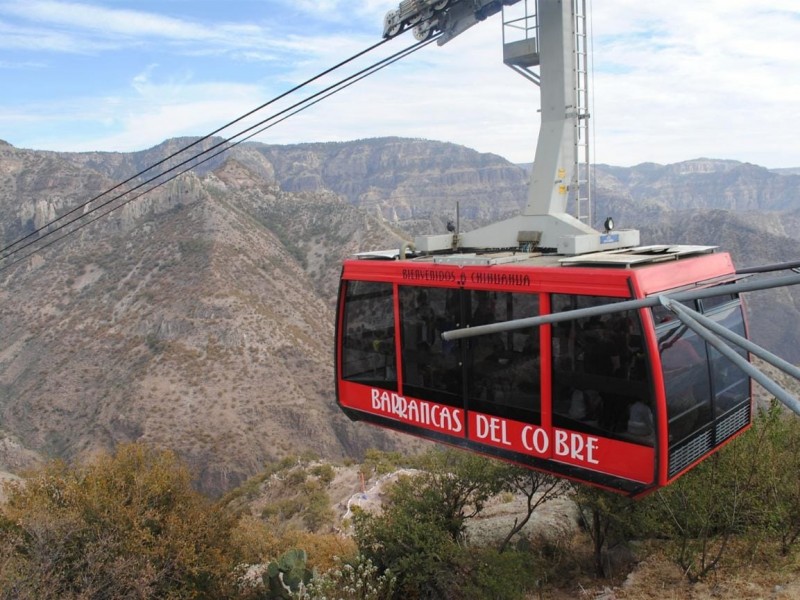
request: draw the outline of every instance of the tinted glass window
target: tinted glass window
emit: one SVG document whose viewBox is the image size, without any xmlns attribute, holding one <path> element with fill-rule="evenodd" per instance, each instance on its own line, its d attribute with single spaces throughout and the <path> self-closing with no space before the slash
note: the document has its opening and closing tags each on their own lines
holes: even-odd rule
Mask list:
<svg viewBox="0 0 800 600">
<path fill-rule="evenodd" d="M 695 431 L 710 423 L 712 418 L 708 359 L 705 344 L 701 339 L 684 325 L 678 325 L 659 332 L 659 349 L 665 386 L 669 427 L 670 445 L 677 443 Z"/>
<path fill-rule="evenodd" d="M 652 307 L 652 316 L 656 328 L 672 326 L 678 320 L 676 315 L 663 305 L 658 304 Z M 696 301 L 692 300 L 679 303 L 692 310 L 698 310 Z"/>
<path fill-rule="evenodd" d="M 701 302 L 703 308 L 703 312 L 707 313 L 722 305 L 731 303 L 737 300 L 737 296 L 733 294 L 722 294 L 702 299 Z"/>
<path fill-rule="evenodd" d="M 552 325 L 553 386 L 553 425 L 560 427 L 650 445 L 654 443 L 655 431 L 652 397 L 648 380 L 641 325 L 638 311 L 626 311 L 619 313 L 571 320 Z M 552 312 L 561 312 L 612 303 L 619 300 L 612 298 L 564 295 L 552 295 Z"/>
<path fill-rule="evenodd" d="M 342 375 L 345 379 L 396 391 L 397 387 L 394 316 L 392 292 L 392 285 L 387 283 L 352 281 L 347 282 L 343 322 Z"/>
<path fill-rule="evenodd" d="M 407 286 L 401 286 L 399 291 L 402 331 L 403 394 L 417 398 L 458 406 L 463 405 L 462 392 L 461 351 L 459 342 L 446 342 L 441 339 L 441 332 L 460 327 L 460 292 L 456 290 Z"/>
<path fill-rule="evenodd" d="M 748 401 L 750 397 L 750 387 L 748 378 L 742 370 L 712 347 L 709 347 L 709 353 L 714 394 L 714 409 L 715 415 L 720 416 Z M 721 306 L 707 316 L 733 332 L 743 337 L 745 336 L 745 330 L 741 304 L 731 304 Z M 746 351 L 734 345 L 730 346 L 744 359 L 748 358 Z"/>
<path fill-rule="evenodd" d="M 675 315 L 659 307 L 653 309 L 653 315 L 656 320 L 666 393 L 670 443 L 673 445 L 708 426 L 716 418 L 721 417 L 749 402 L 750 391 L 749 380 L 741 369 L 678 321 Z M 745 330 L 741 304 L 735 294 L 725 293 L 702 299 L 699 304 L 705 315 L 744 338 Z M 733 343 L 728 345 L 742 357 L 747 359 L 747 353 Z"/>
<path fill-rule="evenodd" d="M 494 415 L 501 416 L 536 424 L 540 423 L 540 358 L 539 327 L 518 330 L 469 338 L 467 351 L 469 408 Z M 470 291 L 467 305 L 471 311 L 468 322 L 472 326 L 536 316 L 540 313 L 538 295 L 482 291 Z"/>
</svg>

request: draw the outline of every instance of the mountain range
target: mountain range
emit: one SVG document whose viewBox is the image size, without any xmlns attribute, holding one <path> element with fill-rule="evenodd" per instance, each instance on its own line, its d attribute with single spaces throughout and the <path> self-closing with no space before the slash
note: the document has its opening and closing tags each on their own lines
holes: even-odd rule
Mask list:
<svg viewBox="0 0 800 600">
<path fill-rule="evenodd" d="M 151 183 L 128 195 L 123 193 L 144 179 L 135 178 L 84 208 L 80 205 L 155 165 L 143 178 L 167 171 L 182 158 L 163 159 L 192 143 L 192 152 L 224 143 L 219 140 L 173 139 L 146 151 L 130 153 L 60 153 L 19 149 L 0 141 L 0 241 L 3 247 L 27 235 L 24 248 L 0 263 L 0 468 L 16 472 L 46 457 L 77 459 L 128 440 L 173 448 L 196 470 L 199 487 L 213 495 L 232 488 L 271 461 L 290 455 L 312 453 L 332 460 L 360 456 L 367 448 L 408 449 L 419 442 L 348 420 L 336 409 L 333 393 L 333 323 L 340 262 L 356 251 L 396 247 L 414 234 L 443 232 L 458 210 L 461 227 L 468 229 L 517 213 L 526 200 L 527 168 L 456 145 L 419 139 L 385 138 L 339 143 L 289 145 L 241 144 L 206 162 L 188 161 L 189 171 L 137 198 Z M 595 166 L 595 221 L 612 215 L 620 227 L 639 227 L 644 243 L 692 243 L 720 245 L 743 267 L 800 258 L 797 201 L 800 197 L 800 174 L 731 161 L 699 159 L 671 165 L 644 164 L 631 167 Z M 755 294 L 748 305 L 753 338 L 793 362 L 800 362 L 796 340 L 800 303 L 792 289 Z M 75 231 L 71 225 L 43 239 L 66 238 L 38 251 L 39 240 L 58 216 L 94 218 L 117 205 L 116 210 Z M 120 198 L 95 213 L 89 211 L 112 196 Z"/>
</svg>

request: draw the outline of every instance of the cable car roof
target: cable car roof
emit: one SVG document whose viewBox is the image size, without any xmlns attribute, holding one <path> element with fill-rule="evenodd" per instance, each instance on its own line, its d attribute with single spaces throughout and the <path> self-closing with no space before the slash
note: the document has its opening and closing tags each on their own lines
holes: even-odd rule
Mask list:
<svg viewBox="0 0 800 600">
<path fill-rule="evenodd" d="M 623 266 L 627 267 L 637 264 L 645 264 L 670 260 L 703 254 L 708 254 L 713 252 L 718 246 L 684 245 L 651 245 L 632 248 L 593 253 L 562 258 L 558 261 L 565 266 L 575 265 L 588 266 Z"/>
<path fill-rule="evenodd" d="M 675 260 L 712 253 L 716 250 L 718 246 L 688 245 L 649 245 L 630 248 L 604 251 L 565 257 L 561 255 L 537 252 L 503 251 L 468 252 L 433 254 L 427 254 L 411 258 L 413 262 L 431 262 L 438 265 L 476 266 L 490 266 L 513 265 L 563 267 L 577 266 L 590 267 L 631 267 Z M 398 260 L 402 251 L 396 248 L 387 250 L 371 251 L 354 254 L 355 258 L 365 260 Z"/>
</svg>

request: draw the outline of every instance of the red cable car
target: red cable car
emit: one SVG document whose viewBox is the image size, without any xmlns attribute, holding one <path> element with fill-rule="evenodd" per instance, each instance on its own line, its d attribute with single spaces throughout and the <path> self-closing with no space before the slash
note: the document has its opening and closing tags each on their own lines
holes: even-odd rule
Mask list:
<svg viewBox="0 0 800 600">
<path fill-rule="evenodd" d="M 736 278 L 729 255 L 701 247 L 635 249 L 567 258 L 542 254 L 504 253 L 394 261 L 357 259 L 344 262 L 337 317 L 337 402 L 349 417 L 505 459 L 525 466 L 637 496 L 667 484 L 748 427 L 751 421 L 751 394 L 748 376 L 661 305 L 572 319 L 556 323 L 453 341 L 442 339 L 442 332 L 488 324 L 601 306 L 686 289 L 714 287 L 713 295 L 683 304 L 744 337 L 746 332 L 741 301 L 736 293 L 726 293 L 724 284 Z"/>
<path fill-rule="evenodd" d="M 749 351 L 800 379 L 800 370 L 747 341 L 740 292 L 800 283 L 800 275 L 766 284 L 741 282 L 729 256 L 706 246 L 640 246 L 638 230 L 614 230 L 612 218 L 606 219 L 602 232 L 592 229 L 589 190 L 586 3 L 543 0 L 533 3 L 453 0 L 447 4 L 427 0 L 386 16 L 394 35 L 414 21 L 425 35 L 441 32 L 440 45 L 486 16 L 480 10 L 504 11 L 504 62 L 541 87 L 541 123 L 526 205 L 519 216 L 462 234 L 458 217 L 445 234 L 420 237 L 398 251 L 366 253 L 344 263 L 337 312 L 336 354 L 337 402 L 349 417 L 515 462 L 529 467 L 638 497 L 666 485 L 749 427 L 752 415 L 750 376 L 800 415 L 800 402 L 752 367 Z M 514 4 L 523 14 L 505 14 Z"/>
</svg>

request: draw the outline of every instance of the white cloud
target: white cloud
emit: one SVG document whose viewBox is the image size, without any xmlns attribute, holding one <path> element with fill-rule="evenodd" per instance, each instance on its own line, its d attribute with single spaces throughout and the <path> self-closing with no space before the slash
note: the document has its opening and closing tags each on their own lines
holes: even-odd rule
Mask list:
<svg viewBox="0 0 800 600">
<path fill-rule="evenodd" d="M 378 0 L 279 0 L 288 8 L 306 15 L 311 18 L 334 23 L 351 23 L 357 19 L 369 23 L 368 19 L 374 20 L 376 28 L 381 27 L 383 15 L 389 10 L 397 7 L 399 0 L 394 1 Z"/>
<path fill-rule="evenodd" d="M 703 0 L 678 4 L 609 0 L 595 5 L 592 21 L 594 31 L 593 126 L 596 161 L 628 165 L 644 161 L 669 162 L 703 155 L 752 161 L 769 166 L 800 166 L 792 118 L 800 91 L 800 60 L 795 50 L 800 33 L 800 16 L 794 0 L 776 0 L 764 9 L 743 0 Z M 397 3 L 378 0 L 312 2 L 283 0 L 259 22 L 203 22 L 85 4 L 38 1 L 0 5 L 0 14 L 13 5 L 37 18 L 27 30 L 0 22 L 0 48 L 9 42 L 48 45 L 67 53 L 115 44 L 135 44 L 158 38 L 162 43 L 158 69 L 143 64 L 131 75 L 131 90 L 113 90 L 116 105 L 108 100 L 109 89 L 81 100 L 86 106 L 99 105 L 100 126 L 91 126 L 69 136 L 38 134 L 42 147 L 128 149 L 153 145 L 172 135 L 202 135 L 379 40 L 382 16 Z M 521 162 L 532 160 L 539 120 L 539 89 L 502 65 L 499 15 L 473 28 L 444 47 L 431 46 L 272 129 L 261 138 L 272 143 L 351 139 L 384 135 L 424 137 L 455 142 Z M 80 114 L 80 101 L 56 98 L 48 109 L 63 116 L 65 129 L 70 119 L 89 124 L 92 114 Z M 208 58 L 229 60 L 231 67 L 224 80 L 206 73 L 202 60 Z M 406 35 L 380 50 L 389 53 L 414 42 Z M 177 67 L 172 61 L 176 54 L 198 61 Z M 31 103 L 24 113 L 32 116 L 41 103 Z M 313 85 L 315 91 L 334 80 L 330 77 Z M 356 63 L 363 67 L 377 58 L 372 55 Z M 4 132 L 15 125 L 0 118 Z M 101 32 L 96 19 L 108 24 Z M 305 31 L 297 21 L 309 23 Z"/>
<path fill-rule="evenodd" d="M 619 164 L 629 164 L 654 157 L 663 162 L 685 159 L 700 155 L 758 161 L 773 167 L 800 163 L 798 154 L 780 156 L 775 147 L 791 148 L 785 114 L 800 91 L 800 62 L 794 49 L 800 29 L 796 7 L 793 20 L 773 6 L 763 10 L 749 3 L 704 1 L 668 13 L 659 29 L 647 29 L 654 20 L 629 7 L 637 17 L 619 28 L 619 22 L 608 18 L 595 28 L 598 39 L 606 43 L 595 44 L 595 124 L 597 128 L 598 160 Z M 640 11 L 652 11 L 658 7 L 646 2 Z M 625 35 L 614 37 L 621 30 Z"/>
<path fill-rule="evenodd" d="M 177 39 L 195 39 L 208 37 L 211 33 L 207 28 L 177 19 L 128 9 L 112 9 L 89 4 L 53 1 L 49 0 L 26 0 L 22 2 L 5 3 L 2 7 L 2 11 L 32 21 L 70 27 L 88 31 L 93 31 L 107 35 L 147 35 Z"/>
<path fill-rule="evenodd" d="M 19 69 L 23 70 L 36 69 L 40 69 L 45 68 L 46 64 L 40 61 L 14 61 L 0 60 L 0 69 Z"/>
<path fill-rule="evenodd" d="M 0 23 L 0 47 L 83 53 L 102 50 L 127 48 L 145 43 L 167 43 L 178 49 L 202 49 L 204 53 L 226 50 L 277 48 L 288 49 L 280 39 L 264 27 L 251 23 L 233 23 L 223 21 L 209 25 L 187 19 L 180 19 L 142 11 L 52 0 L 27 0 L 0 4 L 0 13 L 17 19 L 17 23 Z"/>
<path fill-rule="evenodd" d="M 81 42 L 73 36 L 68 34 L 39 28 L 19 26 L 10 24 L 0 21 L 0 48 L 11 50 L 18 50 L 32 52 L 49 51 L 80 54 L 92 49 L 98 50 L 102 47 L 92 44 L 93 48 L 88 48 L 86 44 Z"/>
</svg>

